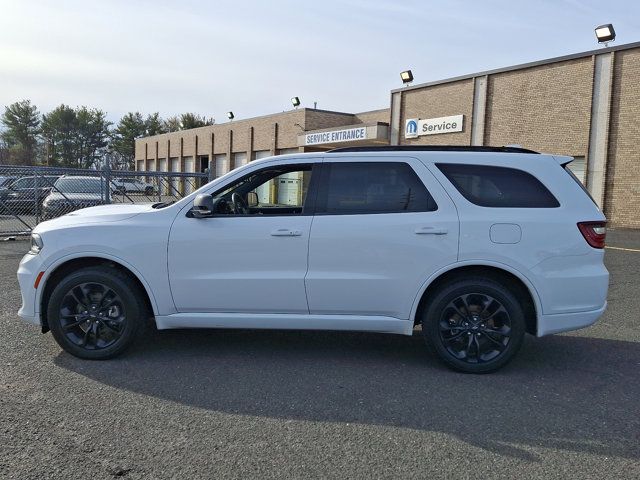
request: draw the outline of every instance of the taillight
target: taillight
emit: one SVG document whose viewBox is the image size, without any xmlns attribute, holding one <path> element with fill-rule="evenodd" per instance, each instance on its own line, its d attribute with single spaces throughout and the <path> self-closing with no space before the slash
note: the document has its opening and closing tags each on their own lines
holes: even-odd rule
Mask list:
<svg viewBox="0 0 640 480">
<path fill-rule="evenodd" d="M 606 222 L 598 221 L 592 221 L 588 222 L 579 222 L 577 225 L 584 238 L 591 247 L 601 249 L 605 247 L 606 229 Z"/>
</svg>

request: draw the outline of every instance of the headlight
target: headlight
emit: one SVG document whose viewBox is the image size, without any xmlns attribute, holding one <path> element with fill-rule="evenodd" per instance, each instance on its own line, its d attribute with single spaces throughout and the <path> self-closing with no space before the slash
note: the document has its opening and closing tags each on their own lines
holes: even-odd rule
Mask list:
<svg viewBox="0 0 640 480">
<path fill-rule="evenodd" d="M 36 254 L 41 253 L 40 252 L 43 247 L 43 243 L 42 239 L 40 235 L 32 232 L 30 240 L 31 242 L 31 247 L 29 253 L 36 255 Z"/>
</svg>

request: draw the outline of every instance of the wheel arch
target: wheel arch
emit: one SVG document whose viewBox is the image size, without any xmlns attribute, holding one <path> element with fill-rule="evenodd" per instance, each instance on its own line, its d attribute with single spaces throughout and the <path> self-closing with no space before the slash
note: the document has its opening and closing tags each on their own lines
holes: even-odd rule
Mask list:
<svg viewBox="0 0 640 480">
<path fill-rule="evenodd" d="M 516 295 L 523 300 L 527 325 L 526 332 L 536 335 L 538 322 L 542 309 L 538 293 L 531 281 L 517 270 L 505 264 L 486 262 L 482 263 L 470 262 L 452 264 L 434 274 L 424 283 L 414 301 L 410 317 L 416 324 L 420 322 L 422 313 L 429 302 L 430 294 L 443 285 L 457 278 L 463 278 L 470 275 L 480 275 L 497 280 L 510 282 L 509 286 Z"/>
<path fill-rule="evenodd" d="M 43 278 L 39 288 L 39 296 L 36 300 L 36 305 L 39 309 L 43 334 L 49 330 L 47 315 L 47 307 L 50 296 L 56 283 L 56 279 L 60 278 L 69 272 L 82 268 L 93 266 L 107 266 L 115 268 L 128 275 L 133 281 L 137 283 L 144 295 L 144 300 L 149 310 L 154 316 L 158 314 L 157 304 L 150 288 L 143 276 L 132 266 L 121 259 L 105 254 L 94 252 L 84 254 L 78 254 L 63 257 L 47 268 L 47 275 Z"/>
</svg>

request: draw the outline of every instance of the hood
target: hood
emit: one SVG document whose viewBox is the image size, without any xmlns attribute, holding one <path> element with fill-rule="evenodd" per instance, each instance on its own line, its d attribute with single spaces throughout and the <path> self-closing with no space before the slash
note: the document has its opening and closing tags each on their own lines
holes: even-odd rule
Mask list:
<svg viewBox="0 0 640 480">
<path fill-rule="evenodd" d="M 95 223 L 115 222 L 125 220 L 144 212 L 153 211 L 152 204 L 111 204 L 109 205 L 103 205 L 81 209 L 51 220 L 40 223 L 33 229 L 34 233 L 45 231 L 51 228 L 58 228 L 66 226 Z"/>
</svg>

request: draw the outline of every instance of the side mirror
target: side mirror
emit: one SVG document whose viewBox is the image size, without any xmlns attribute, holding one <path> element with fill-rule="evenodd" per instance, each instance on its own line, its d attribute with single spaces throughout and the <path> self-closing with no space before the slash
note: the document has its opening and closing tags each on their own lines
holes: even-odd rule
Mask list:
<svg viewBox="0 0 640 480">
<path fill-rule="evenodd" d="M 249 192 L 247 195 L 247 203 L 248 207 L 257 207 L 259 203 L 258 198 L 258 196 L 256 192 Z"/>
<path fill-rule="evenodd" d="M 214 204 L 212 196 L 208 194 L 198 194 L 195 199 L 191 210 L 193 217 L 198 218 L 204 218 L 212 215 L 214 211 Z"/>
</svg>

